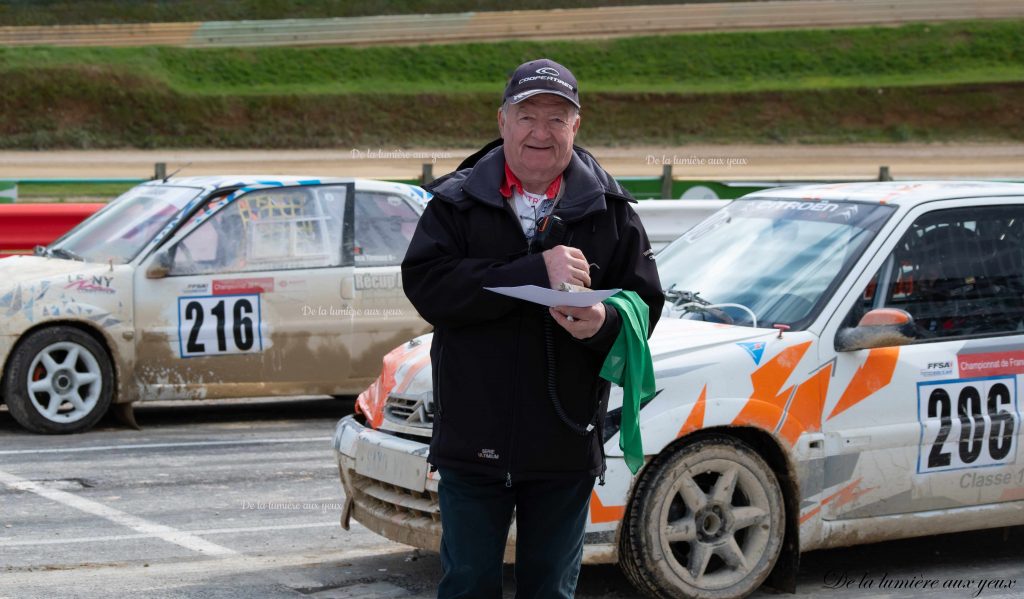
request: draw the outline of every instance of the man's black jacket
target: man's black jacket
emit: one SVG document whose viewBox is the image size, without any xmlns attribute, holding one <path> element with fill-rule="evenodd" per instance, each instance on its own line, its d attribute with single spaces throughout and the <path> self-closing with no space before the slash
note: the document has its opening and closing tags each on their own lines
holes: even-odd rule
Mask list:
<svg viewBox="0 0 1024 599">
<path fill-rule="evenodd" d="M 499 145 L 482 155 L 475 164 L 438 179 L 427 187 L 434 195 L 423 214 L 402 265 L 404 291 L 421 315 L 436 328 L 431 349 L 435 414 L 429 460 L 433 465 L 490 473 L 506 480 L 598 476 L 602 471 L 601 429 L 580 437 L 558 418 L 548 394 L 544 326 L 548 308 L 485 291 L 484 287 L 529 285 L 550 286 L 542 255 L 530 249 L 514 210 L 498 190 L 504 178 L 504 149 Z M 633 200 L 587 152 L 577 147 L 563 177 L 563 192 L 553 212 L 567 224 L 563 245 L 579 248 L 591 264 L 592 289 L 622 288 L 636 291 L 650 307 L 651 330 L 658 320 L 664 299 L 646 233 L 629 203 Z M 572 421 L 584 424 L 599 410 L 597 422 L 603 424 L 610 384 L 597 376 L 622 323 L 617 312 L 609 307 L 604 327 L 589 340 L 576 340 L 552 320 L 558 398 Z"/>
</svg>

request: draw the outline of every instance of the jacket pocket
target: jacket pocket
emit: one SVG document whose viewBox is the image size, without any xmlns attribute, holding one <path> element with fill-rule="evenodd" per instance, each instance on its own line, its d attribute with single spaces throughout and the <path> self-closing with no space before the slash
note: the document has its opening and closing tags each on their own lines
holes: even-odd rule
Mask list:
<svg viewBox="0 0 1024 599">
<path fill-rule="evenodd" d="M 503 366 L 507 358 L 501 344 L 490 340 L 484 331 L 474 334 L 462 330 L 459 335 L 451 335 L 446 338 L 443 352 L 438 352 L 439 362 L 437 383 L 444 440 L 437 447 L 439 454 L 447 458 L 496 466 L 506 459 L 512 389 L 514 385 L 513 375 L 509 368 Z"/>
</svg>

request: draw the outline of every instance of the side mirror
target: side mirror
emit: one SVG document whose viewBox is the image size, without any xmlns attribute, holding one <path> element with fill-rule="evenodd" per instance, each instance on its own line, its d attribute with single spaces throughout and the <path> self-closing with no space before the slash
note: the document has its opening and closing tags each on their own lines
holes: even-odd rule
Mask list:
<svg viewBox="0 0 1024 599">
<path fill-rule="evenodd" d="M 171 253 L 164 249 L 160 249 L 154 256 L 152 261 L 146 270 L 146 278 L 151 279 L 159 279 L 167 277 L 173 265 L 173 259 Z"/>
<path fill-rule="evenodd" d="M 845 328 L 840 330 L 836 340 L 836 351 L 851 351 L 909 344 L 915 340 L 916 335 L 913 317 L 904 310 L 892 308 L 881 308 L 870 311 L 862 317 L 857 326 L 853 328 Z"/>
</svg>

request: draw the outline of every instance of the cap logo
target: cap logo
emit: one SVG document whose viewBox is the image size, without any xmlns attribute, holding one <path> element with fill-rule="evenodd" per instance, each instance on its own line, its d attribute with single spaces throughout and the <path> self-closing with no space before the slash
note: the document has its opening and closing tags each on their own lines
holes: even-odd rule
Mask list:
<svg viewBox="0 0 1024 599">
<path fill-rule="evenodd" d="M 549 67 L 543 67 L 536 70 L 536 73 L 540 74 L 544 74 L 557 77 L 561 74 L 553 68 Z"/>
</svg>

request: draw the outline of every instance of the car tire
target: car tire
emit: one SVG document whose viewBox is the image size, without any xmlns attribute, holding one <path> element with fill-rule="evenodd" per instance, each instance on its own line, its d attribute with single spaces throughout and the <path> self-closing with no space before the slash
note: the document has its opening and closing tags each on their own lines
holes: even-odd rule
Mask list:
<svg viewBox="0 0 1024 599">
<path fill-rule="evenodd" d="M 769 466 L 751 447 L 737 439 L 722 435 L 697 435 L 691 441 L 656 459 L 640 479 L 626 515 L 620 541 L 620 564 L 627 577 L 640 589 L 656 597 L 714 599 L 745 597 L 758 588 L 769 575 L 781 551 L 785 529 L 784 501 L 779 482 Z"/>
<path fill-rule="evenodd" d="M 93 427 L 107 411 L 113 396 L 114 376 L 110 358 L 104 347 L 88 333 L 76 328 L 65 326 L 56 326 L 35 331 L 22 339 L 10 356 L 4 378 L 3 392 L 11 415 L 18 423 L 31 432 L 47 434 L 61 434 L 83 432 Z"/>
</svg>

